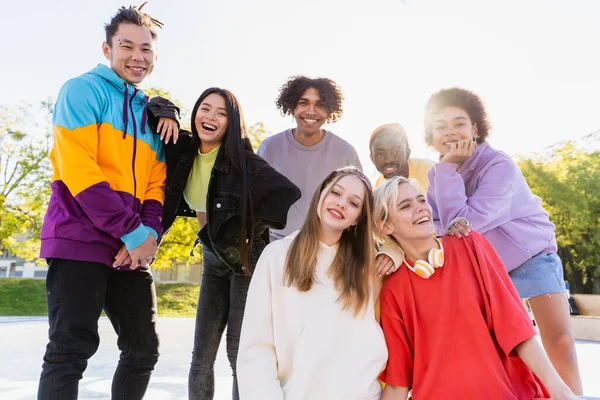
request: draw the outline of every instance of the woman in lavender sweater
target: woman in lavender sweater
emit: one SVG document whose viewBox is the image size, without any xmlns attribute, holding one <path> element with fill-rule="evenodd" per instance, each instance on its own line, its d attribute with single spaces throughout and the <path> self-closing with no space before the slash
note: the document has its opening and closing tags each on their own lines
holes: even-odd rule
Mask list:
<svg viewBox="0 0 600 400">
<path fill-rule="evenodd" d="M 557 371 L 575 394 L 582 395 L 582 389 L 564 284 L 562 264 L 558 256 L 554 225 L 550 222 L 548 214 L 542 207 L 540 198 L 533 195 L 518 166 L 508 155 L 491 147 L 486 140 L 489 129 L 487 114 L 482 101 L 476 94 L 461 88 L 442 89 L 430 97 L 425 109 L 425 141 L 440 153 L 440 160 L 429 173 L 428 200 L 432 207 L 435 227 L 438 234 L 448 233 L 460 236 L 461 226 L 455 222 L 464 218 L 470 222 L 472 228 L 485 235 L 497 251 L 509 274 L 521 298 L 528 300 L 540 332 L 543 345 Z"/>
</svg>

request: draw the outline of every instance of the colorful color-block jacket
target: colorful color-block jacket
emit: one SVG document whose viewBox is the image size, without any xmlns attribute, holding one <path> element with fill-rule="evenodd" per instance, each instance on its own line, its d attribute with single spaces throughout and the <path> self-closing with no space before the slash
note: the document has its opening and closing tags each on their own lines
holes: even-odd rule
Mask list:
<svg viewBox="0 0 600 400">
<path fill-rule="evenodd" d="M 95 69 L 65 83 L 59 94 L 53 115 L 54 143 L 50 156 L 53 168 L 52 193 L 41 233 L 41 257 L 104 263 L 111 266 L 115 256 L 123 244 L 130 250 L 144 242 L 151 233 L 156 239 L 162 230 L 161 223 L 165 190 L 166 168 L 163 144 L 158 135 L 153 134 L 148 124 L 147 106 L 148 98 L 142 91 L 127 83 L 107 66 L 98 65 Z"/>
</svg>

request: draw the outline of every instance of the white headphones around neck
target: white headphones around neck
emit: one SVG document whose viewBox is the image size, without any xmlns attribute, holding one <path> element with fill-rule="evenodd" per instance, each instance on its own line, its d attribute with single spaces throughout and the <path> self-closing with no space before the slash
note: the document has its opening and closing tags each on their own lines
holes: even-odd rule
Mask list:
<svg viewBox="0 0 600 400">
<path fill-rule="evenodd" d="M 440 248 L 438 249 L 431 249 L 428 254 L 428 261 L 422 260 L 418 260 L 414 262 L 414 266 L 411 267 L 406 261 L 404 258 L 404 263 L 408 269 L 412 271 L 421 277 L 425 279 L 429 278 L 434 274 L 436 269 L 442 267 L 444 264 L 444 252 L 441 239 L 434 237 Z"/>
</svg>

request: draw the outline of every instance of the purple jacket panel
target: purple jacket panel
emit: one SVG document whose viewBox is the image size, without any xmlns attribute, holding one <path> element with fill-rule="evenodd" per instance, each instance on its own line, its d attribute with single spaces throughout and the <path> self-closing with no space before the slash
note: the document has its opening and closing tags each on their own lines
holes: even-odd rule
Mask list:
<svg viewBox="0 0 600 400">
<path fill-rule="evenodd" d="M 450 222 L 457 217 L 463 217 L 470 221 L 473 228 L 486 236 L 498 253 L 508 271 L 513 270 L 531 258 L 543 252 L 557 252 L 554 225 L 550 222 L 548 214 L 542 207 L 540 198 L 533 195 L 519 168 L 506 153 L 492 149 L 486 141 L 477 146 L 475 152 L 457 171 L 455 163 L 439 162 L 429 172 L 430 186 L 428 192 L 428 200 L 432 207 L 435 227 L 438 234 L 444 234 Z"/>
<path fill-rule="evenodd" d="M 79 261 L 100 262 L 111 266 L 118 251 L 123 244 L 120 237 L 140 226 L 142 222 L 138 214 L 142 207 L 140 201 L 128 193 L 113 191 L 105 181 L 92 186 L 80 193 L 74 198 L 69 190 L 62 181 L 51 182 L 52 194 L 41 232 L 41 247 L 40 256 L 44 258 L 61 258 Z"/>
</svg>

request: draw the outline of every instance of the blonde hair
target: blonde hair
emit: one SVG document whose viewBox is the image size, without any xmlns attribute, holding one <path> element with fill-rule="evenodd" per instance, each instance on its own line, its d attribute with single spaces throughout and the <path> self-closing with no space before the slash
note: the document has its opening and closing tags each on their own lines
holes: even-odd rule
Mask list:
<svg viewBox="0 0 600 400">
<path fill-rule="evenodd" d="M 286 258 L 284 274 L 284 284 L 289 287 L 293 286 L 301 292 L 309 291 L 316 280 L 316 267 L 319 248 L 320 219 L 317 213 L 319 201 L 323 190 L 328 190 L 327 195 L 333 185 L 345 176 L 357 176 L 366 186 L 360 217 L 356 226 L 345 229 L 339 241 L 336 255 L 330 268 L 330 272 L 336 288 L 340 293 L 338 301 L 342 303 L 343 309 L 353 309 L 355 317 L 365 309 L 369 302 L 370 296 L 370 276 L 372 272 L 374 263 L 373 219 L 372 214 L 373 196 L 371 190 L 365 183 L 366 176 L 356 169 L 344 168 L 333 173 L 323 181 L 312 196 L 306 219 L 298 234 L 294 239 Z"/>
<path fill-rule="evenodd" d="M 419 190 L 419 188 L 413 184 L 410 179 L 400 176 L 396 176 L 387 180 L 374 191 L 374 207 L 373 218 L 377 225 L 377 229 L 375 229 L 375 236 L 378 243 L 382 244 L 385 242 L 394 244 L 401 250 L 403 249 L 392 235 L 387 235 L 382 233 L 380 227 L 386 223 L 390 215 L 390 209 L 395 209 L 398 202 L 398 198 L 399 186 L 403 184 L 410 184 Z"/>
</svg>

